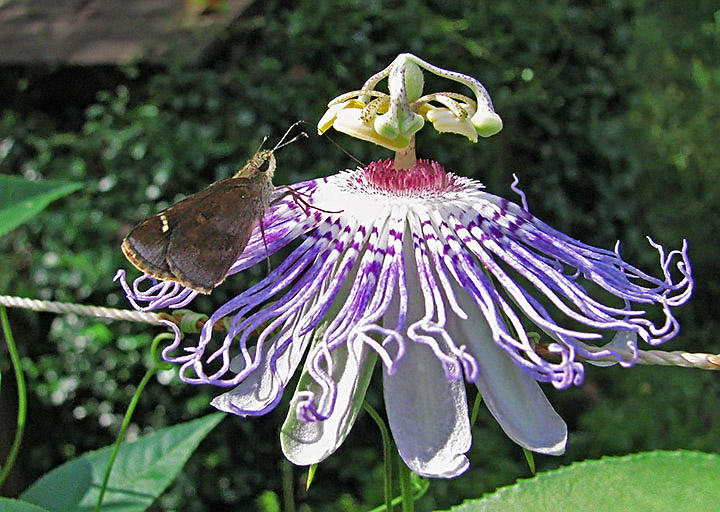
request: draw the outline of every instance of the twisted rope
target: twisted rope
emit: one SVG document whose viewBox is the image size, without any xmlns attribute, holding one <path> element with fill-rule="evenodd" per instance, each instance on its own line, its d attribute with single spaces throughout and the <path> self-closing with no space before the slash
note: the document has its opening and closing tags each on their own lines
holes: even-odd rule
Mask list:
<svg viewBox="0 0 720 512">
<path fill-rule="evenodd" d="M 0 305 L 8 307 L 15 307 L 37 311 L 64 314 L 75 314 L 83 316 L 104 318 L 114 320 L 121 320 L 145 323 L 153 325 L 167 325 L 161 321 L 169 321 L 180 327 L 183 332 L 199 332 L 207 320 L 205 316 L 185 310 L 178 310 L 181 314 L 172 315 L 165 313 L 150 313 L 124 309 L 118 309 L 52 301 L 38 300 L 12 296 L 0 295 Z M 213 326 L 214 331 L 226 330 L 226 326 L 222 323 L 218 323 Z"/>
<path fill-rule="evenodd" d="M 712 370 L 720 370 L 720 355 L 709 354 L 705 353 L 693 353 L 682 351 L 673 351 L 669 352 L 657 350 L 651 350 L 645 351 L 639 350 L 638 364 L 666 366 L 674 366 Z M 630 351 L 613 349 L 630 359 L 631 355 Z M 598 359 L 601 361 L 605 360 L 610 361 L 613 359 Z"/>
<path fill-rule="evenodd" d="M 117 320 L 123 320 L 158 325 L 164 325 L 161 320 L 171 321 L 180 326 L 183 317 L 170 315 L 163 313 L 148 313 L 131 310 L 110 308 L 24 298 L 4 295 L 0 295 L 0 305 L 61 314 L 73 314 Z M 646 365 L 673 366 L 710 370 L 720 370 L 720 354 L 694 353 L 682 351 L 670 351 L 651 350 L 645 351 L 640 350 L 637 363 Z M 629 360 L 632 355 L 629 350 L 613 349 Z M 546 346 L 540 344 L 535 347 L 539 353 L 545 352 L 550 355 Z M 199 320 L 192 317 L 192 321 L 199 329 L 203 324 L 205 319 Z M 614 358 L 604 358 L 598 360 L 615 362 Z M 223 325 L 216 325 L 214 329 L 223 330 Z M 585 346 L 589 351 L 595 347 Z"/>
<path fill-rule="evenodd" d="M 121 320 L 145 323 L 156 325 L 163 325 L 160 321 L 161 316 L 156 313 L 147 313 L 131 310 L 117 309 L 52 301 L 38 300 L 4 295 L 0 295 L 0 304 L 9 307 L 15 307 L 44 312 L 49 312 L 63 314 L 75 314 L 83 316 L 97 317 L 115 320 Z"/>
<path fill-rule="evenodd" d="M 709 370 L 720 370 L 720 354 L 696 353 L 681 351 L 638 350 L 638 357 L 637 364 L 664 366 L 676 366 L 690 368 Z M 547 344 L 538 344 L 535 351 L 542 356 L 548 358 L 553 358 L 558 356 L 550 351 Z M 632 360 L 632 352 L 621 348 L 613 347 L 613 351 L 626 360 Z M 617 359 L 613 357 L 603 357 L 591 360 L 584 359 L 592 363 L 593 361 L 617 363 Z M 603 347 L 595 347 L 583 344 L 583 348 L 591 352 L 603 350 Z"/>
</svg>

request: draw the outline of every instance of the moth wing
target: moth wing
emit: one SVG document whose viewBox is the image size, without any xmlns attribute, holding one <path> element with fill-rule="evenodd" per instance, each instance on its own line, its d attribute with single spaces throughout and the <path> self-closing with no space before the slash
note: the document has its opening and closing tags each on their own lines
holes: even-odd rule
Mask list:
<svg viewBox="0 0 720 512">
<path fill-rule="evenodd" d="M 193 204 L 170 230 L 169 242 L 165 258 L 171 272 L 180 283 L 203 293 L 208 293 L 223 281 L 229 269 L 245 248 L 253 228 L 259 217 L 257 198 L 253 196 L 247 180 L 242 178 L 230 178 L 216 183 L 200 193 Z"/>
<path fill-rule="evenodd" d="M 135 227 L 124 239 L 122 245 L 122 250 L 129 261 L 140 270 L 154 277 L 165 280 L 174 278 L 165 258 L 169 242 L 169 230 L 163 231 L 163 225 L 162 214 L 167 219 L 168 209 L 147 219 Z"/>
</svg>

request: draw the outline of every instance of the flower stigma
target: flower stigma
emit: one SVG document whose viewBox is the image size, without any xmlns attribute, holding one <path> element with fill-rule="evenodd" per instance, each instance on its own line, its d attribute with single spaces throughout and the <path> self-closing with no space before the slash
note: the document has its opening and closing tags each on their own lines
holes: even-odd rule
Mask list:
<svg viewBox="0 0 720 512">
<path fill-rule="evenodd" d="M 318 132 L 323 135 L 331 126 L 339 131 L 399 152 L 411 145 L 417 132 L 429 121 L 438 132 L 453 133 L 463 135 L 473 142 L 478 142 L 478 136 L 489 137 L 502 130 L 502 121 L 495 111 L 489 95 L 482 84 L 470 76 L 436 67 L 411 54 L 406 53 L 400 55 L 386 68 L 368 79 L 361 89 L 338 96 L 328 104 L 328 109 L 318 124 Z M 422 96 L 424 81 L 422 70 L 465 85 L 472 91 L 474 98 L 452 92 L 433 93 Z M 413 167 L 414 147 L 410 158 L 396 162 L 397 169 Z M 384 77 L 388 79 L 389 94 L 374 88 Z"/>
</svg>

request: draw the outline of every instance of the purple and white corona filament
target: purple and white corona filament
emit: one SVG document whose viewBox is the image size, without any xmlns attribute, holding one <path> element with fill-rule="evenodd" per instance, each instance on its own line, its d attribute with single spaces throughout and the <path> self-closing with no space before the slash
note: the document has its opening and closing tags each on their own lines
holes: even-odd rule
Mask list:
<svg viewBox="0 0 720 512">
<path fill-rule="evenodd" d="M 409 161 L 404 149 L 426 118 L 441 132 L 488 135 L 502 127 L 480 82 L 470 84 L 478 100 L 462 99 L 449 93 L 409 98 L 400 71 L 388 68 L 391 94 L 383 96 L 371 89 L 381 73 L 370 79 L 354 99 L 345 98 L 331 106 L 320 126 L 343 125 L 346 131 L 396 150 L 404 156 L 292 186 L 311 207 L 299 205 L 287 194 L 272 205 L 262 221 L 269 254 L 296 242 L 289 255 L 264 279 L 214 311 L 195 342 L 183 339 L 174 323 L 175 341 L 162 352 L 166 360 L 180 365 L 180 377 L 184 382 L 233 388 L 212 400 L 217 409 L 243 416 L 261 415 L 275 407 L 304 357 L 304 367 L 280 438 L 287 458 L 300 465 L 318 463 L 336 450 L 353 426 L 377 359 L 382 366 L 385 405 L 392 433 L 402 458 L 415 473 L 432 477 L 454 477 L 467 470 L 471 436 L 465 381 L 476 384 L 489 410 L 512 440 L 531 451 L 557 455 L 564 452 L 568 428 L 543 395 L 539 382 L 562 389 L 583 382 L 583 361 L 614 360 L 627 367 L 635 364 L 639 341 L 656 346 L 679 332 L 672 308 L 687 301 L 694 287 L 686 246 L 666 254 L 661 246 L 650 241 L 660 256 L 660 277 L 654 277 L 625 262 L 618 252 L 589 246 L 560 233 L 529 213 L 523 194 L 519 205 L 486 192 L 479 182 L 446 171 L 439 163 L 409 157 L 410 165 L 399 168 L 398 161 Z M 143 291 L 142 278 L 131 287 L 120 279 L 133 306 L 144 310 L 185 306 L 195 294 L 163 282 Z M 244 253 L 229 271 L 234 273 L 266 260 L 266 247 L 257 227 Z M 392 128 L 392 116 L 377 124 L 372 115 L 385 111 L 391 115 L 395 99 L 420 116 L 404 128 Z M 443 71 L 407 54 L 398 58 L 402 73 L 414 64 L 441 75 Z M 610 304 L 590 296 L 588 283 L 617 298 Z M 652 307 L 663 313 L 658 324 L 651 321 L 645 310 Z M 214 325 L 230 317 L 226 334 L 212 331 Z M 445 77 L 460 81 L 475 80 L 456 73 Z"/>
<path fill-rule="evenodd" d="M 294 418 L 287 419 L 295 432 L 283 441 L 291 460 L 306 464 L 338 447 L 318 434 L 337 422 L 331 436 L 345 435 L 357 410 L 357 393 L 364 394 L 365 377 L 378 355 L 384 368 L 386 405 L 393 434 L 404 457 L 414 471 L 432 476 L 451 476 L 465 469 L 467 462 L 463 454 L 469 447 L 469 424 L 463 379 L 476 383 L 488 407 L 512 439 L 530 450 L 561 454 L 566 440 L 566 427 L 545 399 L 536 381 L 563 388 L 583 381 L 582 360 L 613 356 L 613 343 L 600 347 L 603 331 L 636 351 L 638 338 L 655 346 L 678 332 L 671 308 L 688 300 L 693 284 L 685 248 L 665 254 L 658 245 L 663 278 L 652 278 L 622 260 L 617 252 L 594 248 L 565 236 L 531 215 L 526 208 L 486 192 L 478 182 L 449 173 L 435 162 L 419 161 L 413 169 L 396 170 L 390 160 L 295 186 L 311 204 L 334 214 L 312 209 L 309 216 L 288 196 L 274 205 L 264 219 L 266 242 L 271 253 L 299 238 L 300 244 L 270 275 L 217 310 L 203 328 L 197 344 L 176 355 L 182 343 L 179 333 L 163 357 L 181 365 L 181 378 L 188 383 L 205 383 L 235 388 L 213 400 L 216 407 L 240 415 L 261 415 L 276 405 L 316 333 L 305 367 L 306 377 L 295 398 Z M 566 327 L 518 283 L 518 277 L 534 285 L 563 316 L 587 326 L 581 330 Z M 265 260 L 265 249 L 258 229 L 232 273 Z M 523 318 L 532 321 L 551 341 L 552 361 L 539 356 L 523 325 Z M 592 282 L 620 298 L 621 305 L 606 305 L 590 297 L 581 282 Z M 657 305 L 666 315 L 657 327 L 635 305 Z M 229 332 L 220 341 L 213 338 L 213 325 L 229 315 L 233 318 Z M 145 296 L 136 288 L 125 290 L 134 301 L 160 301 L 161 306 L 172 306 L 167 297 Z M 414 451 L 420 438 L 440 461 L 426 460 Z M 680 280 L 672 282 L 671 268 L 679 270 Z M 182 293 L 175 299 L 180 307 L 188 301 Z M 432 410 L 432 414 L 412 414 L 413 409 Z M 434 418 L 431 425 L 417 420 L 424 417 Z"/>
</svg>

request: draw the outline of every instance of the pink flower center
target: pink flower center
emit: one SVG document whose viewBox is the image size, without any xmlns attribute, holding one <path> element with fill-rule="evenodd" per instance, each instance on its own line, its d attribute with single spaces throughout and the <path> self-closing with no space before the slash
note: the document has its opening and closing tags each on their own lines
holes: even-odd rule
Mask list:
<svg viewBox="0 0 720 512">
<path fill-rule="evenodd" d="M 371 163 L 359 173 L 354 174 L 349 184 L 354 189 L 388 195 L 407 197 L 434 197 L 443 196 L 448 193 L 462 191 L 465 187 L 455 174 L 449 173 L 437 162 L 428 160 L 418 160 L 412 169 L 395 169 L 393 161 L 390 159 Z"/>
</svg>

